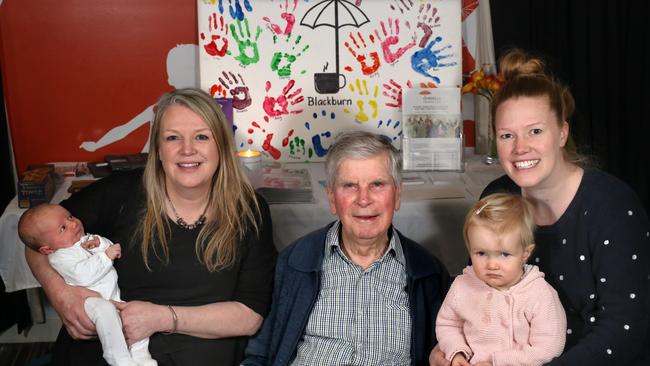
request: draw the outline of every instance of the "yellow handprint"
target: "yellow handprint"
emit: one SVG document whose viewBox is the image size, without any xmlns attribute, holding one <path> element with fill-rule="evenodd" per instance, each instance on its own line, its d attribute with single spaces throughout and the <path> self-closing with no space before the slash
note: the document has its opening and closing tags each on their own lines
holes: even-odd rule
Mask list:
<svg viewBox="0 0 650 366">
<path fill-rule="evenodd" d="M 360 123 L 366 123 L 372 118 L 377 118 L 378 104 L 376 100 L 378 93 L 378 85 L 371 86 L 372 94 L 368 90 L 367 80 L 356 79 L 355 83 L 352 83 L 348 85 L 351 92 L 359 94 L 361 98 L 356 100 L 356 104 L 358 108 L 358 111 L 355 115 L 355 120 Z M 363 107 L 366 103 L 370 106 L 372 111 L 369 117 Z M 344 108 L 344 112 L 349 113 L 353 113 L 348 108 Z"/>
</svg>

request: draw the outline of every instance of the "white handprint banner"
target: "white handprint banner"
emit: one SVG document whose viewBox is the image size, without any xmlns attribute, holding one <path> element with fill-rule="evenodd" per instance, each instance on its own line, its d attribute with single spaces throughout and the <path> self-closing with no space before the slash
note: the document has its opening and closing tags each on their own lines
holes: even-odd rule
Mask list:
<svg viewBox="0 0 650 366">
<path fill-rule="evenodd" d="M 398 146 L 402 132 L 402 93 L 407 88 L 417 87 L 462 86 L 461 0 L 323 0 L 198 0 L 198 34 L 201 87 L 217 98 L 233 98 L 235 137 L 238 148 L 260 150 L 270 159 L 285 161 L 318 161 L 323 159 L 332 141 L 340 131 L 354 129 L 367 130 L 387 136 Z"/>
</svg>

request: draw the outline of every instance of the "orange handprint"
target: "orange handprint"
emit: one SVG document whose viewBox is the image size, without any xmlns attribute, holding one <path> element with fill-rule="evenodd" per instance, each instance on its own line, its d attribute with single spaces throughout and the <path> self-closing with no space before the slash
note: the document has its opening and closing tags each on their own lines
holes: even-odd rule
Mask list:
<svg viewBox="0 0 650 366">
<path fill-rule="evenodd" d="M 366 50 L 367 46 L 364 37 L 359 33 L 357 33 L 358 42 L 355 36 L 350 32 L 349 37 L 351 40 L 357 51 L 353 49 L 349 42 L 346 41 L 344 44 L 348 50 L 352 55 L 359 63 L 361 67 L 361 70 L 364 75 L 370 75 L 376 72 L 380 66 L 379 54 L 375 51 L 370 52 Z M 372 61 L 372 63 L 368 65 L 368 61 Z M 361 53 L 361 51 L 366 52 L 368 53 Z"/>
</svg>

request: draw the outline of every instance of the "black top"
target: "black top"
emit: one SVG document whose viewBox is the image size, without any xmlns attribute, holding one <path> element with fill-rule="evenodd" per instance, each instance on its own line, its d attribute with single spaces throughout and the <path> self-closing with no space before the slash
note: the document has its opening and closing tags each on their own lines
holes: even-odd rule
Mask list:
<svg viewBox="0 0 650 366">
<path fill-rule="evenodd" d="M 152 271 L 146 269 L 141 255 L 139 238 L 135 231 L 144 208 L 144 194 L 142 188 L 142 169 L 132 172 L 120 173 L 103 179 L 81 191 L 62 203 L 71 213 L 83 222 L 86 232 L 102 235 L 122 245 L 122 257 L 114 263 L 118 275 L 122 301 L 141 300 L 164 305 L 192 306 L 224 301 L 239 301 L 264 317 L 269 311 L 275 262 L 277 253 L 272 238 L 272 229 L 269 209 L 265 201 L 258 196 L 262 216 L 259 237 L 251 228 L 238 246 L 238 261 L 229 268 L 211 273 L 198 260 L 195 251 L 195 242 L 202 226 L 192 230 L 185 229 L 168 219 L 171 229 L 171 236 L 168 242 L 170 256 L 167 264 L 157 259 L 151 250 L 149 262 Z M 221 339 L 205 339 L 179 334 L 167 335 L 155 334 L 150 338 L 149 351 L 160 365 L 238 365 L 242 359 L 247 337 L 240 337 Z M 55 355 L 55 364 L 76 365 L 104 364 L 99 342 L 75 342 L 65 334 L 58 337 Z"/>
<path fill-rule="evenodd" d="M 535 235 L 536 247 L 529 261 L 537 265 L 546 275 L 546 279 L 557 291 L 567 314 L 567 338 L 564 353 L 549 364 L 554 365 L 650 365 L 649 287 L 650 283 L 650 225 L 648 217 L 635 193 L 620 180 L 602 171 L 591 169 L 585 169 L 584 175 L 575 196 L 569 206 L 555 224 L 538 227 Z M 488 184 L 482 195 L 506 191 L 520 194 L 521 190 L 510 178 L 504 176 Z"/>
</svg>

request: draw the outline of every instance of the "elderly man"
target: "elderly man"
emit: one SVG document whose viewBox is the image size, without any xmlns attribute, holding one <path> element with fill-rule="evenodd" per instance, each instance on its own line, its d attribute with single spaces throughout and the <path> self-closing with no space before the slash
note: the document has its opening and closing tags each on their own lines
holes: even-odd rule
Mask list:
<svg viewBox="0 0 650 366">
<path fill-rule="evenodd" d="M 243 365 L 428 365 L 427 358 L 436 341 L 434 332 L 436 315 L 449 284 L 448 274 L 441 264 L 425 250 L 392 227 L 393 214 L 400 208 L 401 178 L 401 164 L 398 153 L 387 139 L 364 131 L 343 133 L 330 148 L 325 164 L 328 177 L 327 190 L 330 210 L 339 220 L 296 241 L 282 252 L 277 263 L 272 308 L 259 333 L 249 341 Z"/>
</svg>

